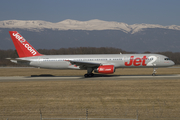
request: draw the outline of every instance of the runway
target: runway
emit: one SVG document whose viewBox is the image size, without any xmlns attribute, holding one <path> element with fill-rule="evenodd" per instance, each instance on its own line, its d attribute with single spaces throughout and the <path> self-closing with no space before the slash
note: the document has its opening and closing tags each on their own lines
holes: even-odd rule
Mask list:
<svg viewBox="0 0 180 120">
<path fill-rule="evenodd" d="M 38 75 L 26 76 L 18 76 L 4 77 L 0 77 L 0 82 L 7 81 L 42 81 L 57 80 L 61 81 L 62 80 L 129 80 L 146 79 L 144 80 L 149 79 L 155 80 L 159 79 L 163 79 L 161 80 L 166 79 L 167 81 L 167 79 L 171 80 L 172 79 L 180 79 L 180 74 L 176 74 L 178 75 L 159 75 L 155 76 L 147 75 L 130 75 L 126 76 L 112 75 L 97 75 L 94 77 L 85 78 L 82 76 L 58 76 L 46 75 L 42 75 L 36 76 Z"/>
</svg>

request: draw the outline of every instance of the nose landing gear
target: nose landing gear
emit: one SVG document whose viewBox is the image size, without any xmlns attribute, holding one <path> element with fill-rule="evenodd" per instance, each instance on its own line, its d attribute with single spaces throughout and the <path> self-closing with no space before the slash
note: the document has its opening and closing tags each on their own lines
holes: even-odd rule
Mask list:
<svg viewBox="0 0 180 120">
<path fill-rule="evenodd" d="M 152 76 L 156 76 L 156 72 L 157 74 L 156 69 L 158 68 L 153 68 L 153 71 Z"/>
</svg>

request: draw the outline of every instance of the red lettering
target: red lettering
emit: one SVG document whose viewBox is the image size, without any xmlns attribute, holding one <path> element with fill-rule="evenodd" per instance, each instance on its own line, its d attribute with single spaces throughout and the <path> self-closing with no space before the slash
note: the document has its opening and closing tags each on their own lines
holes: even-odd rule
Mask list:
<svg viewBox="0 0 180 120">
<path fill-rule="evenodd" d="M 141 58 L 136 58 L 133 63 L 134 66 L 138 66 L 141 65 Z"/>
<path fill-rule="evenodd" d="M 129 65 L 126 61 L 125 64 L 127 66 L 131 66 L 133 62 L 134 56 L 131 56 L 130 59 Z"/>
<path fill-rule="evenodd" d="M 145 62 L 147 58 L 148 57 L 144 56 L 143 56 L 142 60 L 143 58 L 142 65 L 142 66 L 146 66 Z"/>
<path fill-rule="evenodd" d="M 125 66 L 129 66 L 133 65 L 136 66 L 140 66 L 142 63 L 142 66 L 146 66 L 146 62 L 145 64 L 147 57 L 145 56 L 142 57 L 144 58 L 135 58 L 134 60 L 134 56 L 131 56 L 130 59 L 129 63 L 127 62 L 125 62 Z"/>
</svg>

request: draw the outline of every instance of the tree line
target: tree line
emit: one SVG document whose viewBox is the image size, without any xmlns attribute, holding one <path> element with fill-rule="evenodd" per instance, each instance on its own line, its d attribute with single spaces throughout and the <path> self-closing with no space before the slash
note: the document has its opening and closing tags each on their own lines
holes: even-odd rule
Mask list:
<svg viewBox="0 0 180 120">
<path fill-rule="evenodd" d="M 126 54 L 131 54 L 136 52 L 128 52 L 118 48 L 106 47 L 94 48 L 96 47 L 79 47 L 77 48 L 67 48 L 53 49 L 47 50 L 49 49 L 38 49 L 39 53 L 47 55 L 57 55 L 74 54 L 121 54 L 119 53 Z M 0 50 L 0 66 L 21 66 L 23 65 L 15 64 L 6 59 L 7 58 L 17 58 L 18 56 L 18 55 L 16 51 L 11 49 L 9 50 Z M 156 54 L 161 54 L 167 56 L 172 60 L 174 61 L 176 65 L 180 64 L 180 52 L 159 52 Z M 143 52 L 146 53 L 152 53 L 150 52 Z"/>
</svg>

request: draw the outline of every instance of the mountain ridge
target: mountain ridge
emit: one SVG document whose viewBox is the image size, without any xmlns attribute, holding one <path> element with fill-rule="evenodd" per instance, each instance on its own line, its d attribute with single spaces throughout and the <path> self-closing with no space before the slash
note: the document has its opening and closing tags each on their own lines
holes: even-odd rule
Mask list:
<svg viewBox="0 0 180 120">
<path fill-rule="evenodd" d="M 109 21 L 105 21 L 97 19 L 93 19 L 88 21 L 81 21 L 75 20 L 67 19 L 56 23 L 48 22 L 49 21 L 35 20 L 8 20 L 0 21 L 0 28 L 13 28 L 28 29 L 32 30 L 36 29 L 40 30 L 40 31 L 44 29 L 61 30 L 120 30 L 126 33 L 130 33 L 133 34 L 148 28 L 159 28 L 175 30 L 180 30 L 180 26 L 175 25 L 165 26 L 160 25 L 156 24 L 144 24 L 146 23 L 139 24 L 135 24 L 129 25 L 125 23 L 121 22 Z"/>
</svg>

